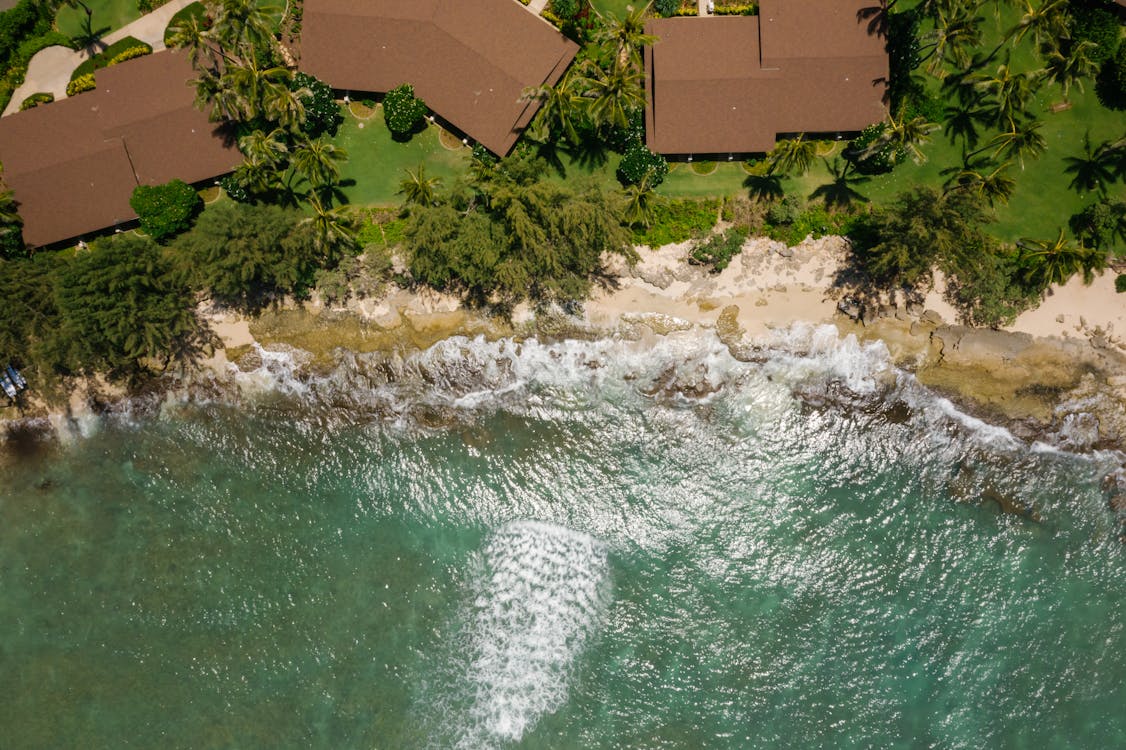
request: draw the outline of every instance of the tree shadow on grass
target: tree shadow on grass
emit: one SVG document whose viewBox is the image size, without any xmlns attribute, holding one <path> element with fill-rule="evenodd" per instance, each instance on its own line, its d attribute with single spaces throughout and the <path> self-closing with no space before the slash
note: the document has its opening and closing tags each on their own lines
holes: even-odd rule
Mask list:
<svg viewBox="0 0 1126 750">
<path fill-rule="evenodd" d="M 568 155 L 571 160 L 583 169 L 594 170 L 604 167 L 609 159 L 609 149 L 606 144 L 591 138 L 583 138 L 576 144 L 568 144 L 562 148 L 563 152 Z"/>
<path fill-rule="evenodd" d="M 833 178 L 830 182 L 819 186 L 809 196 L 810 200 L 821 198 L 830 210 L 838 208 L 847 209 L 855 202 L 868 202 L 867 197 L 855 190 L 851 185 L 864 183 L 871 181 L 869 177 L 855 173 L 851 162 L 845 161 L 837 157 L 830 163 L 824 159 L 827 168 Z"/>
<path fill-rule="evenodd" d="M 743 182 L 744 187 L 748 188 L 752 198 L 761 201 L 773 201 L 782 199 L 785 195 L 781 183 L 781 175 L 771 175 L 750 175 Z"/>
</svg>

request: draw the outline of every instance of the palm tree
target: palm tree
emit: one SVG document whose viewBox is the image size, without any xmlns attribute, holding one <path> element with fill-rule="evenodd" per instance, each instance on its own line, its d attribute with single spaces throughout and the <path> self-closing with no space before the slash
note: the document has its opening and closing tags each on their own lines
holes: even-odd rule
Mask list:
<svg viewBox="0 0 1126 750">
<path fill-rule="evenodd" d="M 186 49 L 193 68 L 199 69 L 201 63 L 208 67 L 213 69 L 217 62 L 217 55 L 205 22 L 195 15 L 188 15 L 169 29 L 168 47 Z"/>
<path fill-rule="evenodd" d="M 576 78 L 568 71 L 554 87 L 550 86 L 530 87 L 524 90 L 521 101 L 537 101 L 541 104 L 537 120 L 548 132 L 535 134 L 542 140 L 552 139 L 557 140 L 563 139 L 570 143 L 578 142 L 576 122 L 582 115 L 586 102 L 576 88 Z"/>
<path fill-rule="evenodd" d="M 833 180 L 816 188 L 810 195 L 810 199 L 821 198 L 829 210 L 837 208 L 847 209 L 855 202 L 867 202 L 867 198 L 852 187 L 853 184 L 861 184 L 869 181 L 870 177 L 854 174 L 854 164 L 837 156 L 832 163 L 824 160 Z"/>
<path fill-rule="evenodd" d="M 1035 88 L 1036 81 L 1024 73 L 1014 73 L 1007 62 L 998 67 L 996 74 L 991 77 L 979 75 L 977 85 L 979 89 L 992 95 L 995 108 L 997 126 L 1003 128 L 1015 129 L 1015 123 L 1024 113 Z"/>
<path fill-rule="evenodd" d="M 1094 277 L 1096 271 L 1101 271 L 1106 265 L 1107 256 L 1105 252 L 1089 248 L 1065 238 L 1062 227 L 1054 241 L 1023 239 L 1017 243 L 1021 250 L 1021 260 L 1026 281 L 1038 289 L 1045 290 L 1053 284 L 1061 285 L 1077 273 L 1083 273 L 1084 284 L 1090 284 Z"/>
<path fill-rule="evenodd" d="M 1031 121 L 996 135 L 986 147 L 996 147 L 992 156 L 995 160 L 1000 156 L 1007 158 L 1015 157 L 1023 170 L 1025 166 L 1025 156 L 1037 157 L 1046 150 L 1047 144 L 1042 135 L 1038 132 L 1044 123 L 1038 121 Z"/>
<path fill-rule="evenodd" d="M 291 163 L 294 170 L 316 190 L 331 185 L 339 179 L 339 164 L 348 158 L 345 150 L 328 142 L 319 140 L 300 143 L 292 152 Z"/>
<path fill-rule="evenodd" d="M 266 115 L 265 102 L 270 101 L 276 106 L 280 101 L 278 86 L 287 89 L 292 76 L 291 72 L 284 67 L 260 68 L 255 58 L 241 63 L 229 64 L 221 77 L 225 86 L 237 94 L 237 101 L 240 106 L 239 119 L 248 121 L 262 115 Z"/>
<path fill-rule="evenodd" d="M 804 140 L 804 134 L 799 134 L 796 138 L 784 139 L 779 141 L 768 156 L 768 174 L 776 173 L 784 176 L 796 171 L 799 174 L 806 174 L 816 155 L 816 148 L 814 142 Z"/>
<path fill-rule="evenodd" d="M 308 226 L 313 230 L 313 246 L 324 255 L 330 258 L 334 256 L 337 250 L 352 248 L 356 242 L 356 217 L 344 206 L 332 207 L 330 203 L 321 200 L 316 193 L 310 193 L 307 197 L 308 206 L 313 210 L 313 216 L 302 220 L 301 225 Z"/>
<path fill-rule="evenodd" d="M 980 44 L 982 36 L 981 26 L 984 20 L 980 17 L 972 15 L 970 11 L 958 8 L 949 19 L 946 10 L 940 10 L 935 22 L 935 28 L 925 37 L 932 47 L 923 60 L 930 59 L 926 70 L 933 75 L 943 78 L 943 66 L 949 61 L 963 69 L 969 65 L 971 51 Z"/>
<path fill-rule="evenodd" d="M 1090 52 L 1097 46 L 1092 42 L 1085 40 L 1072 44 L 1066 55 L 1057 49 L 1049 53 L 1045 67 L 1042 73 L 1045 78 L 1060 85 L 1062 89 L 1064 100 L 1068 100 L 1070 86 L 1075 85 L 1083 92 L 1083 78 L 1092 77 L 1098 72 L 1098 65 L 1090 58 Z"/>
<path fill-rule="evenodd" d="M 207 69 L 198 70 L 198 77 L 190 82 L 195 86 L 196 94 L 194 103 L 197 109 L 208 111 L 210 120 L 214 122 L 225 120 L 236 121 L 240 119 L 247 107 L 242 94 L 231 87 L 229 79 Z"/>
<path fill-rule="evenodd" d="M 608 18 L 599 13 L 600 27 L 595 33 L 593 38 L 596 43 L 603 46 L 613 57 L 618 65 L 630 63 L 632 67 L 640 69 L 642 65 L 641 54 L 642 48 L 655 42 L 657 38 L 646 34 L 644 28 L 650 7 L 648 3 L 637 10 L 627 6 L 627 14 L 620 19 L 615 17 Z"/>
<path fill-rule="evenodd" d="M 1007 32 L 1006 37 L 1013 40 L 1014 44 L 1019 44 L 1029 32 L 1038 45 L 1053 44 L 1060 38 L 1068 36 L 1068 17 L 1066 12 L 1067 0 L 1045 0 L 1037 7 L 1033 5 L 1031 0 L 1025 0 L 1026 11 L 1017 25 Z"/>
<path fill-rule="evenodd" d="M 405 170 L 407 177 L 400 182 L 400 188 L 397 193 L 403 195 L 405 204 L 414 204 L 426 207 L 437 205 L 439 201 L 436 192 L 437 187 L 441 184 L 441 177 L 426 177 L 424 164 L 419 164 L 417 171 Z"/>
<path fill-rule="evenodd" d="M 286 134 L 280 127 L 271 131 L 255 130 L 239 139 L 238 144 L 240 150 L 249 162 L 258 165 L 267 165 L 271 167 L 279 167 L 285 162 L 289 149 L 286 139 Z"/>
<path fill-rule="evenodd" d="M 631 226 L 642 226 L 647 228 L 651 225 L 654 211 L 663 199 L 652 190 L 650 175 L 646 174 L 640 182 L 628 186 L 623 190 L 624 196 L 623 216 L 625 223 Z"/>
<path fill-rule="evenodd" d="M 587 65 L 580 84 L 584 97 L 589 100 L 588 113 L 594 123 L 601 127 L 628 128 L 632 113 L 644 107 L 645 101 L 642 85 L 642 73 L 632 66 L 617 62 L 607 71 L 592 63 Z"/>
<path fill-rule="evenodd" d="M 275 43 L 273 32 L 273 15 L 278 9 L 260 3 L 255 0 L 219 0 L 212 7 L 213 18 L 212 35 L 226 52 L 240 58 L 245 62 L 254 57 L 254 48 L 272 48 Z"/>
<path fill-rule="evenodd" d="M 279 76 L 277 80 L 265 80 L 261 88 L 260 100 L 261 106 L 260 113 L 265 118 L 294 133 L 299 132 L 306 119 L 305 100 L 312 96 L 310 89 L 303 87 L 293 91 L 285 80 L 286 76 Z"/>
<path fill-rule="evenodd" d="M 961 167 L 943 171 L 954 173 L 943 185 L 944 194 L 949 194 L 959 190 L 976 194 L 988 201 L 992 208 L 998 200 L 1006 204 L 1016 187 L 1016 183 L 1008 174 L 1007 170 L 1012 165 L 1009 160 L 998 165 L 986 159 L 980 159 L 976 161 L 966 161 Z"/>
<path fill-rule="evenodd" d="M 1116 175 L 1116 162 L 1122 158 L 1112 143 L 1104 142 L 1092 149 L 1089 129 L 1083 138 L 1084 150 L 1083 156 L 1070 156 L 1063 159 L 1067 164 L 1064 171 L 1073 176 L 1069 187 L 1080 192 L 1095 190 L 1105 197 L 1108 184 L 1114 182 Z"/>
</svg>

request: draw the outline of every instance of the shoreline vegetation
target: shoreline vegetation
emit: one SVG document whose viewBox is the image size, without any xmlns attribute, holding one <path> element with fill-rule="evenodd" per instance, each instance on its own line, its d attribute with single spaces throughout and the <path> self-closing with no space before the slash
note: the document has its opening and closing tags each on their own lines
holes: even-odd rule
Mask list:
<svg viewBox="0 0 1126 750">
<path fill-rule="evenodd" d="M 337 346 L 420 347 L 454 333 L 557 336 L 567 331 L 616 335 L 641 327 L 651 336 L 691 327 L 714 330 L 737 356 L 754 356 L 756 341 L 789 324 L 833 322 L 843 334 L 885 341 L 894 362 L 975 414 L 1006 424 L 1020 438 L 1058 435 L 1065 448 L 1126 448 L 1126 281 L 1126 202 L 1116 196 L 1126 173 L 1126 139 L 1118 113 L 1126 104 L 1126 48 L 1120 11 L 1100 0 L 1015 7 L 971 0 L 926 0 L 881 10 L 891 61 L 889 117 L 844 144 L 794 137 L 740 164 L 670 163 L 645 147 L 642 86 L 645 15 L 670 3 L 602 16 L 603 3 L 551 2 L 549 15 L 582 49 L 558 85 L 525 91 L 541 108 L 510 156 L 500 160 L 481 147 L 450 149 L 408 81 L 383 98 L 348 102 L 312 76 L 295 72 L 289 43 L 300 34 L 300 3 L 281 21 L 252 0 L 221 0 L 179 17 L 166 39 L 194 60 L 198 103 L 235 128 L 244 163 L 202 199 L 184 183 L 147 187 L 133 196 L 141 228 L 54 251 L 23 248 L 11 193 L 0 204 L 0 293 L 13 303 L 0 312 L 0 353 L 15 358 L 41 396 L 0 414 L 3 421 L 95 411 L 131 394 L 190 389 L 204 371 L 222 377 L 257 345 L 294 345 L 326 365 Z M 1058 228 L 1058 236 L 1014 234 L 1021 221 Z M 1057 144 L 1062 122 L 1089 126 Z M 1084 393 L 1090 412 L 1067 411 Z M 376 205 L 375 195 L 394 195 L 397 205 Z M 719 181 L 737 172 L 738 187 Z"/>
</svg>

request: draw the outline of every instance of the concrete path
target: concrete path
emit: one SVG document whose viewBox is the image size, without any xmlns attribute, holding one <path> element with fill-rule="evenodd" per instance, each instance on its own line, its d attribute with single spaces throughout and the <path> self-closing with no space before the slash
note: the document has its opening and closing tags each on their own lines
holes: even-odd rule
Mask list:
<svg viewBox="0 0 1126 750">
<path fill-rule="evenodd" d="M 51 92 L 57 100 L 66 98 L 66 87 L 75 68 L 90 56 L 86 50 L 76 51 L 60 46 L 53 46 L 40 51 L 31 60 L 24 84 L 17 88 L 3 114 L 5 116 L 17 111 L 25 98 L 36 92 Z M 108 46 L 128 36 L 134 37 L 151 45 L 154 52 L 165 49 L 163 38 L 165 30 L 172 16 L 195 0 L 171 0 L 167 4 L 127 25 L 103 37 L 102 41 Z"/>
<path fill-rule="evenodd" d="M 534 13 L 535 15 L 540 16 L 547 5 L 549 0 L 530 0 L 527 6 L 528 10 Z"/>
</svg>

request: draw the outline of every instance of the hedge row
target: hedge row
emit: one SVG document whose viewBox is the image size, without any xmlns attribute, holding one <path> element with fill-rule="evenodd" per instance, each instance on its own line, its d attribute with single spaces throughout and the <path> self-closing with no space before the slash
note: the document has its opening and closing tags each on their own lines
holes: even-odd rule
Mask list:
<svg viewBox="0 0 1126 750">
<path fill-rule="evenodd" d="M 92 74 L 96 70 L 131 58 L 148 54 L 152 52 L 152 47 L 140 40 L 130 36 L 126 37 L 111 45 L 98 54 L 82 62 L 72 74 L 71 81 L 85 75 Z"/>
</svg>

